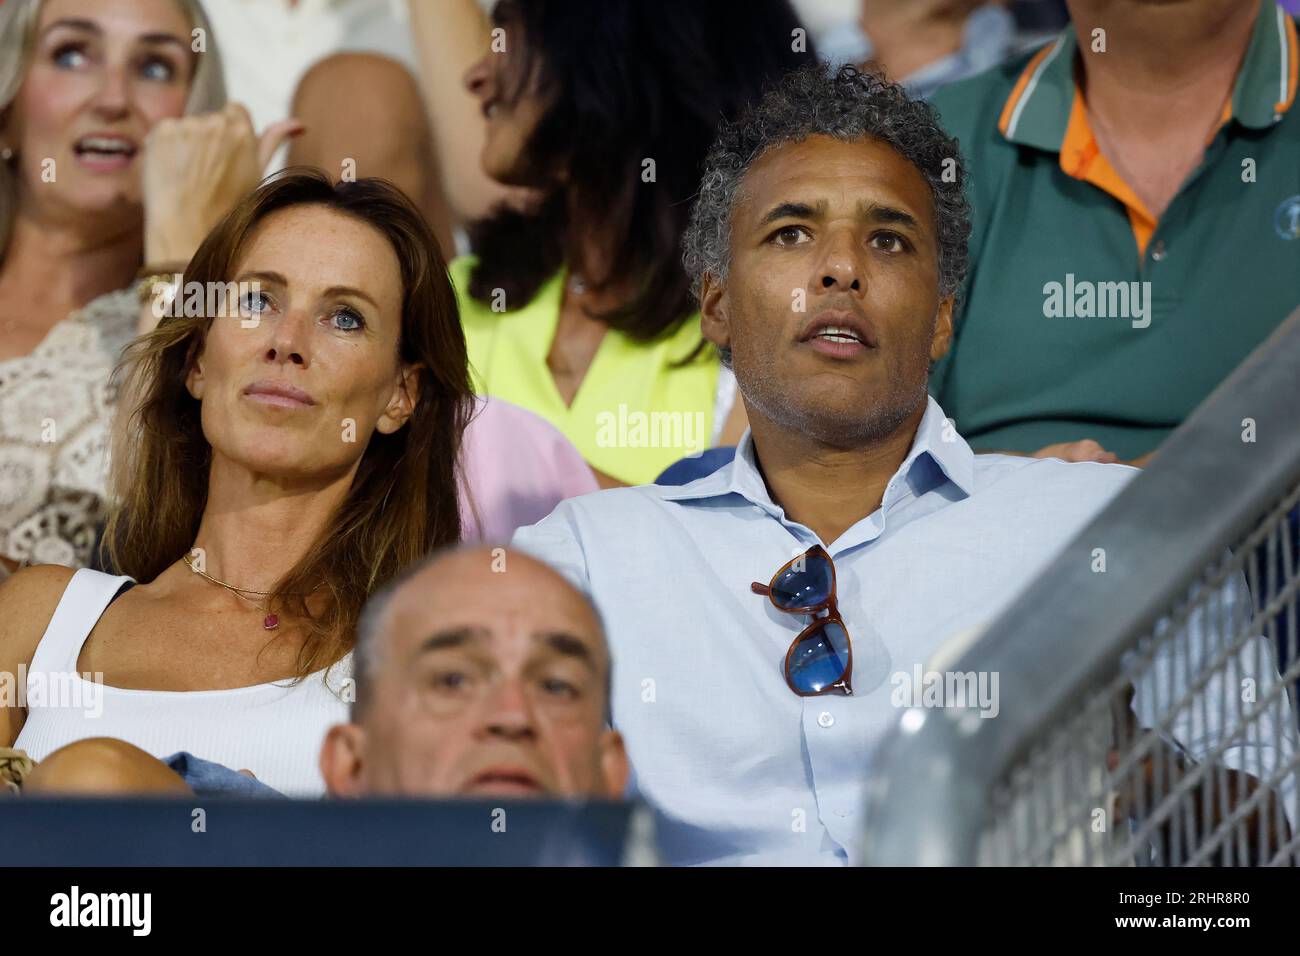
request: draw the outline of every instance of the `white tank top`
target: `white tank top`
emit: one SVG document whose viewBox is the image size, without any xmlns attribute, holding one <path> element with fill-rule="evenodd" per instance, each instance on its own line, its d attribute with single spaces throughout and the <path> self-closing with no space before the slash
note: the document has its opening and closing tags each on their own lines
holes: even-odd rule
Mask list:
<svg viewBox="0 0 1300 956">
<path fill-rule="evenodd" d="M 344 692 L 352 673 L 352 653 L 327 670 L 316 672 L 296 684 L 276 682 L 231 689 L 196 691 L 159 691 L 110 687 L 76 671 L 80 648 L 111 601 L 131 579 L 82 568 L 72 576 L 35 653 L 25 679 L 27 718 L 13 746 L 38 761 L 65 744 L 89 737 L 120 738 L 161 759 L 183 750 L 237 770 L 250 769 L 261 782 L 290 796 L 313 797 L 326 793 L 317 762 L 326 729 L 349 718 Z"/>
</svg>

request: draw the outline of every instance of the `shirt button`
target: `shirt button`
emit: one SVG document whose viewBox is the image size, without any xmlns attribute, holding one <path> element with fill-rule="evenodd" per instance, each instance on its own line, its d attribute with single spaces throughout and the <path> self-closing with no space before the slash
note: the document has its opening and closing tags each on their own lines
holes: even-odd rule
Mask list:
<svg viewBox="0 0 1300 956">
<path fill-rule="evenodd" d="M 1166 248 L 1163 240 L 1158 240 L 1155 244 L 1152 250 L 1151 257 L 1153 260 L 1158 262 L 1164 260 L 1166 256 Z"/>
<path fill-rule="evenodd" d="M 834 717 L 829 711 L 822 711 L 818 717 L 818 722 L 821 727 L 826 728 L 830 728 L 834 723 Z"/>
</svg>

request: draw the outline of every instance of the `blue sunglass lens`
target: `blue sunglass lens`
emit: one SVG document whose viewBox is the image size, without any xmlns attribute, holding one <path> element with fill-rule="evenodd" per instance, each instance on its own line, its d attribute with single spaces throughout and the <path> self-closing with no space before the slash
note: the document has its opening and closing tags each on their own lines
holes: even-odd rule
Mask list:
<svg viewBox="0 0 1300 956">
<path fill-rule="evenodd" d="M 845 676 L 849 663 L 849 640 L 845 629 L 836 621 L 827 621 L 817 630 L 804 637 L 796 646 L 790 659 L 789 676 L 792 684 L 799 692 L 807 694 L 819 693 Z"/>
<path fill-rule="evenodd" d="M 816 554 L 805 554 L 775 579 L 771 592 L 774 601 L 780 608 L 789 609 L 815 607 L 823 604 L 829 600 L 833 586 L 833 572 L 831 563 L 826 557 Z"/>
</svg>

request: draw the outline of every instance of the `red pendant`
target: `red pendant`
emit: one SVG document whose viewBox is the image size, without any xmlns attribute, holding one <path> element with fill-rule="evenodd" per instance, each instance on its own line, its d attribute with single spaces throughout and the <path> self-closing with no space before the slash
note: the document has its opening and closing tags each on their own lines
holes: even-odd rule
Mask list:
<svg viewBox="0 0 1300 956">
<path fill-rule="evenodd" d="M 272 613 L 268 613 L 264 620 L 264 629 L 270 630 L 278 627 L 279 622 L 277 614 Z"/>
</svg>

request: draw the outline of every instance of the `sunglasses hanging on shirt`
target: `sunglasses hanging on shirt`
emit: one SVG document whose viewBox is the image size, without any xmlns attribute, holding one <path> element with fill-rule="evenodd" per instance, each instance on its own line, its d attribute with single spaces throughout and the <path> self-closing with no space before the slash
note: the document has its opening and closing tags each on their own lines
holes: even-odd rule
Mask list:
<svg viewBox="0 0 1300 956">
<path fill-rule="evenodd" d="M 767 586 L 755 581 L 750 586 L 754 593 L 767 596 L 778 610 L 787 613 L 813 615 L 813 621 L 797 635 L 786 654 L 784 668 L 785 679 L 793 692 L 804 697 L 830 694 L 851 695 L 852 648 L 847 629 L 837 607 L 835 567 L 829 553 L 819 544 L 780 568 Z M 827 616 L 817 616 L 824 610 Z"/>
</svg>

